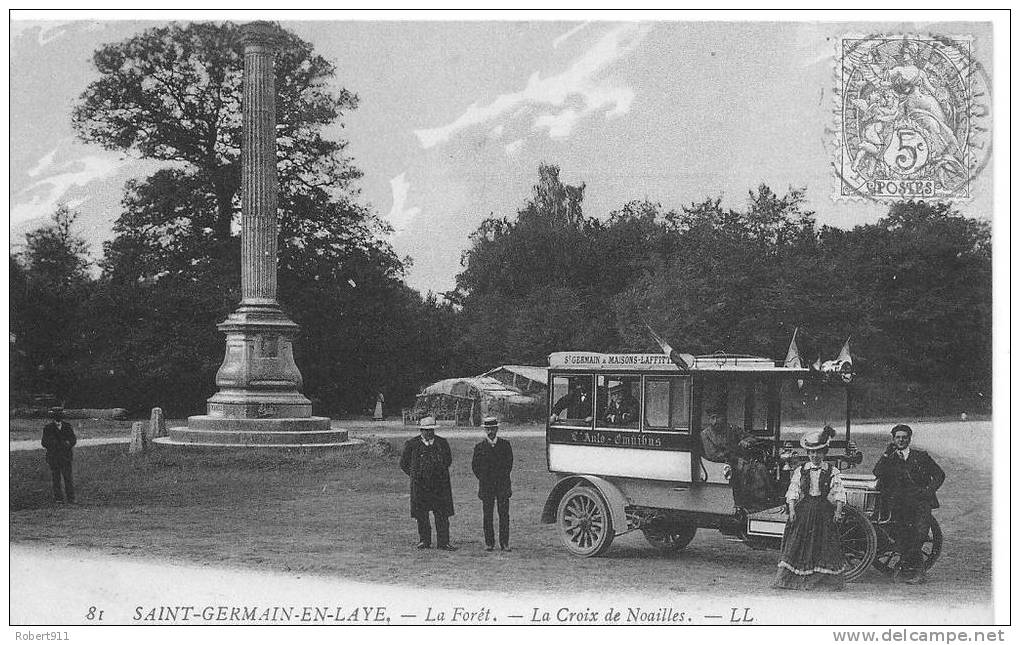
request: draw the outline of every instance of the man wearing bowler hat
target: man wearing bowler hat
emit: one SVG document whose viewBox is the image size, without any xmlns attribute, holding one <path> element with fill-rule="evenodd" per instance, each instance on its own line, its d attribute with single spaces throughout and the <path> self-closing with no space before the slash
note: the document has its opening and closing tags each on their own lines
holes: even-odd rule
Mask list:
<svg viewBox="0 0 1020 645">
<path fill-rule="evenodd" d="M 410 512 L 417 522 L 419 536 L 418 549 L 427 549 L 431 547 L 431 527 L 429 519 L 429 511 L 434 515 L 436 527 L 436 548 L 448 551 L 458 550 L 450 544 L 449 517 L 454 514 L 449 468 L 452 463 L 452 455 L 448 442 L 434 433 L 437 427 L 435 417 L 425 416 L 419 422 L 419 436 L 408 440 L 405 444 L 400 463 L 401 468 L 410 478 Z"/>
<path fill-rule="evenodd" d="M 73 448 L 76 443 L 76 436 L 70 424 L 63 420 L 63 408 L 50 408 L 48 415 L 51 421 L 44 426 L 41 444 L 46 450 L 46 460 L 51 472 L 54 499 L 58 502 L 64 502 L 66 492 L 66 502 L 75 504 L 75 496 L 72 472 Z"/>
<path fill-rule="evenodd" d="M 493 527 L 493 507 L 495 504 L 499 517 L 499 545 L 501 551 L 511 551 L 509 544 L 509 503 L 512 492 L 510 475 L 513 465 L 513 454 L 511 446 L 507 440 L 497 437 L 499 423 L 497 418 L 489 416 L 482 421 L 486 437 L 475 446 L 472 461 L 472 469 L 479 482 L 478 497 L 482 501 L 484 537 L 487 551 L 493 551 L 495 547 L 495 539 Z"/>
<path fill-rule="evenodd" d="M 901 554 L 898 578 L 909 584 L 916 584 L 924 581 L 925 569 L 921 548 L 928 537 L 931 523 L 931 510 L 939 507 L 936 491 L 945 481 L 945 473 L 926 451 L 911 447 L 912 429 L 909 425 L 899 424 L 891 429 L 892 441 L 878 461 L 873 471 L 878 480 L 878 486 L 897 524 L 895 539 Z"/>
</svg>

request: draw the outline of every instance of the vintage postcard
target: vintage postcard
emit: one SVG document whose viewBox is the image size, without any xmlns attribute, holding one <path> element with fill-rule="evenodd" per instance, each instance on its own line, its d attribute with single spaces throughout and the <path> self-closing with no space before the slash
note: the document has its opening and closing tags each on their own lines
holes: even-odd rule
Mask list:
<svg viewBox="0 0 1020 645">
<path fill-rule="evenodd" d="M 998 641 L 1010 633 L 1009 383 L 1007 374 L 1009 257 L 1008 12 L 854 12 L 774 14 L 694 12 L 70 12 L 65 16 L 14 10 L 10 23 L 9 411 L 9 640 L 94 642 L 148 636 L 209 642 L 229 637 L 346 639 L 354 626 L 514 628 L 623 627 L 730 641 L 768 636 L 765 626 L 786 625 L 783 640 Z"/>
</svg>

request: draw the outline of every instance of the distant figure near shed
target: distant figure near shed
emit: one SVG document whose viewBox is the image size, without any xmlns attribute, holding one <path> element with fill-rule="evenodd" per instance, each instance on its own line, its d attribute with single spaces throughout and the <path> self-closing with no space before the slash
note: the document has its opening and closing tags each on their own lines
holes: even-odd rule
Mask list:
<svg viewBox="0 0 1020 645">
<path fill-rule="evenodd" d="M 64 502 L 66 492 L 66 501 L 71 504 L 75 503 L 75 495 L 72 472 L 73 448 L 76 444 L 76 436 L 71 425 L 63 420 L 63 410 L 59 408 L 50 408 L 49 415 L 51 420 L 44 428 L 41 442 L 46 451 L 46 460 L 51 472 L 54 499 L 58 502 Z"/>
<path fill-rule="evenodd" d="M 384 395 L 381 391 L 377 394 L 373 418 L 373 420 L 378 421 L 384 420 L 383 406 L 385 401 Z"/>
</svg>

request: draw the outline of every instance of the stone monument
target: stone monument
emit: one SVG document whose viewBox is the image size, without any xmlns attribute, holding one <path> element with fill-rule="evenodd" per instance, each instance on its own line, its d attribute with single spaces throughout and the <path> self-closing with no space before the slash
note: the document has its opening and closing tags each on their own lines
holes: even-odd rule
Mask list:
<svg viewBox="0 0 1020 645">
<path fill-rule="evenodd" d="M 241 304 L 218 328 L 226 335 L 225 357 L 216 375 L 217 393 L 208 400 L 207 414 L 189 417 L 187 428 L 171 428 L 162 443 L 179 444 L 250 446 L 335 446 L 349 444 L 345 430 L 331 430 L 329 418 L 312 416 L 311 402 L 301 394 L 302 378 L 294 359 L 292 345 L 300 327 L 289 319 L 277 302 L 277 211 L 278 185 L 276 161 L 275 54 L 281 42 L 278 25 L 257 21 L 242 27 L 244 48 L 242 149 L 241 154 L 242 203 Z"/>
</svg>

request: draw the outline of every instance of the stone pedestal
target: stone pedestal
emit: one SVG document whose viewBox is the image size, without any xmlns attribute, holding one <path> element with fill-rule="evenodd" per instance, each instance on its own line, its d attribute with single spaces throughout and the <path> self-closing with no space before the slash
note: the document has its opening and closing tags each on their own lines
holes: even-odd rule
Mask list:
<svg viewBox="0 0 1020 645">
<path fill-rule="evenodd" d="M 189 417 L 188 428 L 172 428 L 160 443 L 190 445 L 226 445 L 270 447 L 334 446 L 349 443 L 346 430 L 331 430 L 329 418 L 312 416 L 311 402 L 301 394 L 302 378 L 291 349 L 299 327 L 284 314 L 277 301 L 277 214 L 276 125 L 274 57 L 279 43 L 279 28 L 269 23 L 252 23 L 244 27 L 245 54 L 241 164 L 242 239 L 240 307 L 217 327 L 227 336 L 224 359 L 215 379 L 219 391 L 208 400 L 207 415 Z"/>
</svg>

